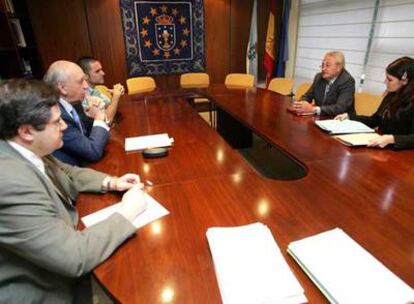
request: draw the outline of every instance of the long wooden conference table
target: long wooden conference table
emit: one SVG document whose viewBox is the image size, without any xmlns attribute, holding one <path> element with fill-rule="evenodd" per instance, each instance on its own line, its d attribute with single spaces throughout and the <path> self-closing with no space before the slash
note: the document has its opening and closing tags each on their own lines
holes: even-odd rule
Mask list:
<svg viewBox="0 0 414 304">
<path fill-rule="evenodd" d="M 127 172 L 137 172 L 143 180 L 150 180 L 154 185 L 148 192 L 168 210 L 170 214 L 140 229 L 106 261 L 94 271 L 95 276 L 116 301 L 123 303 L 220 303 L 221 299 L 206 235 L 207 228 L 218 226 L 237 226 L 261 221 L 270 228 L 291 269 L 300 282 L 310 303 L 327 303 L 326 299 L 286 251 L 288 243 L 337 227 L 341 228 L 410 286 L 414 286 L 414 152 L 385 149 L 349 148 L 322 132 L 313 122 L 319 117 L 298 117 L 285 110 L 291 99 L 263 89 L 227 88 L 221 84 L 198 92 L 209 97 L 216 107 L 290 157 L 305 170 L 306 176 L 296 180 L 284 181 L 265 178 L 255 170 L 214 130 L 205 123 L 188 101 L 184 91 L 128 96 L 120 106 L 120 121 L 112 130 L 112 135 L 103 160 L 91 166 L 112 175 L 121 175 Z M 167 158 L 144 159 L 141 152 L 125 153 L 124 138 L 165 132 L 176 140 Z M 120 194 L 111 193 L 103 195 L 81 194 L 77 204 L 81 215 L 89 214 L 120 200 Z"/>
</svg>

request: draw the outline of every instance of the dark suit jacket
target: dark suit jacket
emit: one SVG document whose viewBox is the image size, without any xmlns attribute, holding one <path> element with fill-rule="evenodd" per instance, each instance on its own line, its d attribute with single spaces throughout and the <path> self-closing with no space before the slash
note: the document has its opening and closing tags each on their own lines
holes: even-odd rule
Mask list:
<svg viewBox="0 0 414 304">
<path fill-rule="evenodd" d="M 59 103 L 62 119 L 67 123 L 67 128 L 64 132 L 63 139 L 64 144 L 62 148 L 54 152 L 53 155 L 60 160 L 66 163 L 79 166 L 84 164 L 86 162 L 95 162 L 102 158 L 105 146 L 109 138 L 109 132 L 100 126 L 93 126 L 90 133 L 83 127 L 84 133 L 83 135 L 78 125 L 69 113 L 67 113 L 63 106 Z"/>
<path fill-rule="evenodd" d="M 70 202 L 61 199 L 50 180 L 6 142 L 0 140 L 0 191 L 0 303 L 72 303 L 77 278 L 89 272 L 112 254 L 117 247 L 136 231 L 135 227 L 120 214 L 115 214 L 103 222 L 77 232 L 78 216 L 76 209 Z M 102 180 L 108 175 L 90 169 L 74 167 L 63 163 L 48 155 L 43 160 L 53 173 L 63 189 L 75 201 L 78 192 L 88 191 L 97 192 L 101 191 Z"/>
<path fill-rule="evenodd" d="M 351 114 L 355 113 L 354 103 L 355 81 L 351 75 L 344 69 L 332 85 L 324 101 L 324 97 L 325 89 L 328 81 L 322 78 L 322 74 L 318 73 L 315 77 L 312 85 L 308 91 L 303 95 L 302 99 L 311 102 L 315 99 L 315 104 L 321 108 L 321 115 L 335 115 L 347 112 L 347 113 Z"/>
<path fill-rule="evenodd" d="M 400 108 L 395 115 L 388 117 L 388 115 L 384 115 L 384 113 L 387 109 L 390 98 L 386 96 L 376 112 L 371 116 L 363 116 L 351 115 L 350 119 L 362 122 L 372 128 L 378 128 L 381 134 L 385 134 L 394 135 L 395 142 L 394 147 L 396 149 L 414 148 L 414 105 L 411 103 Z"/>
</svg>

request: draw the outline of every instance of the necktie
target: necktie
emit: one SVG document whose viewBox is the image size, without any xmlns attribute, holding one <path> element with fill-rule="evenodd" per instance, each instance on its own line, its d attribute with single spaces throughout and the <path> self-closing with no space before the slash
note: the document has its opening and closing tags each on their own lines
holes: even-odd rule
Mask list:
<svg viewBox="0 0 414 304">
<path fill-rule="evenodd" d="M 80 130 L 82 133 L 82 134 L 84 133 L 83 130 L 81 122 L 78 114 L 75 109 L 72 109 L 71 112 L 71 114 L 75 122 L 78 126 Z"/>
<path fill-rule="evenodd" d="M 73 205 L 73 204 L 72 200 L 59 181 L 59 180 L 54 172 L 49 166 L 49 165 L 45 163 L 45 171 L 47 176 L 52 183 L 54 187 L 54 189 L 61 199 L 66 203 Z"/>
<path fill-rule="evenodd" d="M 328 94 L 331 86 L 331 82 L 328 82 L 325 88 L 324 96 L 323 101 L 323 102 L 325 101 Z"/>
</svg>

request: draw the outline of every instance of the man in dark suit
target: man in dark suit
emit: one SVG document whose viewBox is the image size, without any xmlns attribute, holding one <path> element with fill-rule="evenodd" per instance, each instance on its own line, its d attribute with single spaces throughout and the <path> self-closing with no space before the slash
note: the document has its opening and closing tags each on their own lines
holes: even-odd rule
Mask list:
<svg viewBox="0 0 414 304">
<path fill-rule="evenodd" d="M 54 156 L 66 163 L 79 166 L 89 162 L 97 161 L 102 158 L 105 146 L 109 138 L 109 127 L 105 121 L 105 111 L 103 103 L 96 97 L 88 97 L 90 106 L 86 113 L 93 119 L 93 126 L 90 131 L 84 126 L 80 118 L 82 109 L 81 107 L 75 107 L 75 105 L 80 103 L 85 97 L 85 93 L 88 86 L 83 72 L 80 67 L 71 62 L 62 60 L 52 63 L 44 77 L 45 82 L 57 88 L 60 94 L 59 105 L 62 117 L 68 127 L 64 132 L 63 143 L 63 147 L 54 152 Z"/>
<path fill-rule="evenodd" d="M 62 135 L 66 125 L 61 117 L 58 102 L 59 97 L 55 89 L 40 81 L 20 79 L 4 81 L 0 86 L 0 274 L 0 303 L 72 303 L 78 298 L 81 304 L 91 300 L 86 293 L 79 293 L 79 281 L 85 282 L 89 272 L 112 254 L 119 245 L 136 232 L 132 221 L 146 206 L 138 175 L 128 174 L 118 178 L 90 169 L 71 166 L 60 162 L 49 154 L 62 146 Z M 121 208 L 107 219 L 82 231 L 77 231 L 78 215 L 74 205 L 78 192 L 88 191 L 95 192 L 113 191 L 127 191 L 122 198 Z"/>
<path fill-rule="evenodd" d="M 301 101 L 294 101 L 293 106 L 294 110 L 299 114 L 331 115 L 335 115 L 346 112 L 353 114 L 355 112 L 354 105 L 355 81 L 351 75 L 345 70 L 345 59 L 342 52 L 333 51 L 325 54 L 321 67 L 322 71 L 315 76 L 313 83 L 309 90 L 303 95 Z M 311 103 L 314 99 L 314 104 Z"/>
</svg>

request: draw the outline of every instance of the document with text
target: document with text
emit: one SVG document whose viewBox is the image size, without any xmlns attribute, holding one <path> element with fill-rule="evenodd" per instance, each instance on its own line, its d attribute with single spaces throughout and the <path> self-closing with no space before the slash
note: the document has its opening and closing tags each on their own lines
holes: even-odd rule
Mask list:
<svg viewBox="0 0 414 304">
<path fill-rule="evenodd" d="M 169 211 L 147 193 L 145 193 L 145 198 L 147 203 L 147 207 L 144 212 L 138 215 L 132 224 L 137 228 L 142 227 L 149 223 L 154 221 L 170 213 Z M 117 203 L 108 207 L 83 217 L 82 216 L 82 221 L 85 225 L 87 227 L 91 226 L 99 222 L 104 220 L 110 216 L 118 210 L 121 203 Z"/>
<path fill-rule="evenodd" d="M 298 263 L 331 303 L 351 304 L 360 303 L 366 303 L 387 304 L 392 303 L 399 304 L 414 303 L 414 290 L 393 273 L 341 229 L 336 228 L 331 230 L 293 242 L 288 245 L 288 252 Z"/>
<path fill-rule="evenodd" d="M 223 303 L 228 304 L 272 303 L 291 304 L 306 303 L 307 301 L 302 288 L 286 262 L 268 227 L 260 223 L 255 223 L 249 225 L 234 227 L 221 227 L 209 228 L 206 233 L 214 264 L 217 279 Z"/>
</svg>

